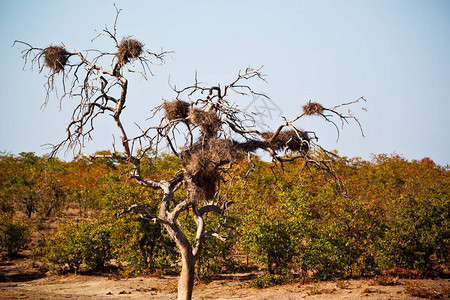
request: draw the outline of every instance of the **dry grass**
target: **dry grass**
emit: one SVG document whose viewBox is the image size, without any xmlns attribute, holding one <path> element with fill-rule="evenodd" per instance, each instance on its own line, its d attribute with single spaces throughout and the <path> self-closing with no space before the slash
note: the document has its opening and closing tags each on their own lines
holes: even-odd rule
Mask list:
<svg viewBox="0 0 450 300">
<path fill-rule="evenodd" d="M 44 65 L 51 69 L 56 73 L 58 73 L 62 70 L 63 70 L 66 64 L 67 64 L 68 58 L 70 55 L 65 49 L 64 47 L 60 46 L 49 46 L 42 51 L 42 53 L 44 57 Z"/>
<path fill-rule="evenodd" d="M 350 283 L 347 281 L 340 280 L 336 282 L 336 286 L 341 289 L 349 289 L 350 287 Z"/>
<path fill-rule="evenodd" d="M 377 276 L 371 280 L 371 284 L 373 285 L 388 286 L 392 286 L 400 284 L 398 277 L 395 277 L 395 278 L 389 275 L 379 275 L 381 276 Z"/>
<path fill-rule="evenodd" d="M 383 291 L 379 289 L 372 288 L 366 287 L 368 288 L 364 288 L 361 292 L 362 297 L 363 296 L 367 296 L 369 294 L 381 294 L 385 293 Z"/>
<path fill-rule="evenodd" d="M 312 102 L 310 101 L 305 105 L 303 107 L 303 113 L 306 115 L 322 115 L 323 111 L 324 111 L 324 107 L 320 104 L 316 102 Z"/>
<path fill-rule="evenodd" d="M 116 54 L 117 60 L 118 58 L 119 63 L 123 65 L 129 62 L 133 59 L 136 59 L 142 54 L 143 50 L 143 44 L 137 40 L 128 38 L 124 38 L 120 43 L 118 48 L 118 52 Z"/>
<path fill-rule="evenodd" d="M 337 290 L 334 288 L 325 288 L 321 287 L 317 284 L 315 284 L 311 286 L 308 286 L 305 288 L 307 296 L 311 296 L 325 294 L 332 294 L 336 292 Z"/>
<path fill-rule="evenodd" d="M 187 102 L 179 100 L 175 100 L 173 101 L 164 101 L 163 106 L 163 108 L 165 112 L 165 118 L 169 120 L 184 119 L 188 117 L 189 109 L 190 105 Z"/>
<path fill-rule="evenodd" d="M 449 299 L 450 294 L 450 290 L 448 286 L 441 287 L 439 290 L 434 288 L 428 287 L 426 287 L 417 282 L 408 282 L 404 290 L 405 293 L 415 297 L 430 299 Z"/>
</svg>

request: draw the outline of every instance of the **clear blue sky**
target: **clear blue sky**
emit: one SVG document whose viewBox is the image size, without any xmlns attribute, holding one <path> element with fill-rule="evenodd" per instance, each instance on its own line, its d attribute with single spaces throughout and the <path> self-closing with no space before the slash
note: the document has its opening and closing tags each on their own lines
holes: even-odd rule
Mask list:
<svg viewBox="0 0 450 300">
<path fill-rule="evenodd" d="M 345 127 L 337 144 L 334 126 L 310 120 L 297 125 L 305 130 L 317 130 L 321 144 L 330 149 L 337 149 L 341 155 L 369 159 L 372 153 L 398 153 L 411 160 L 429 157 L 441 165 L 450 164 L 450 30 L 450 0 L 342 1 L 146 1 L 116 0 L 117 6 L 123 9 L 118 22 L 119 36 L 131 36 L 145 43 L 146 48 L 157 51 L 161 49 L 176 51 L 163 67 L 152 68 L 155 74 L 149 81 L 137 80 L 130 83 L 130 89 L 127 126 L 134 129 L 133 120 L 143 124 L 152 107 L 159 104 L 162 98 L 170 99 L 174 96 L 167 84 L 168 78 L 179 87 L 192 83 L 196 70 L 200 79 L 211 84 L 225 84 L 232 80 L 239 70 L 251 66 L 258 67 L 263 65 L 268 84 L 256 84 L 255 89 L 266 93 L 288 118 L 298 114 L 305 101 L 312 100 L 329 106 L 364 96 L 368 101 L 366 105 L 368 112 L 354 109 L 365 130 L 365 138 L 360 136 L 356 124 Z M 23 151 L 33 151 L 41 155 L 48 151 L 40 145 L 59 142 L 64 136 L 70 113 L 70 100 L 63 104 L 60 112 L 58 103 L 54 97 L 44 111 L 40 108 L 45 96 L 43 74 L 28 69 L 24 71 L 19 47 L 10 47 L 15 39 L 25 41 L 39 47 L 62 43 L 80 50 L 96 47 L 113 52 L 112 44 L 106 40 L 91 42 L 97 31 L 112 23 L 115 15 L 113 1 L 1 0 L 0 5 L 0 56 L 2 63 L 0 70 L 1 100 L 0 121 L 0 150 L 16 154 Z M 98 123 L 94 142 L 87 144 L 86 153 L 110 148 L 114 128 L 111 122 Z M 246 107 L 251 99 L 239 99 L 241 107 Z M 267 122 L 274 127 L 277 122 L 274 118 Z"/>
</svg>

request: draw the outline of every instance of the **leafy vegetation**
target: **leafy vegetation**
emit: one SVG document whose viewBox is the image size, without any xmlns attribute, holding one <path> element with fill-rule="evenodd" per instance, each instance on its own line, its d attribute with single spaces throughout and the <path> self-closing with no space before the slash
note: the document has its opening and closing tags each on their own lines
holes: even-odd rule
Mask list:
<svg viewBox="0 0 450 300">
<path fill-rule="evenodd" d="M 408 161 L 399 156 L 377 155 L 370 161 L 342 158 L 336 162 L 335 168 L 345 186 L 338 185 L 334 180 L 327 180 L 313 169 L 301 172 L 302 162 L 287 163 L 281 168 L 271 168 L 271 164 L 261 161 L 257 162 L 259 169 L 247 178 L 245 189 L 237 183 L 233 189 L 225 192 L 234 200 L 233 215 L 228 218 L 238 226 L 233 239 L 224 243 L 213 239 L 207 239 L 196 271 L 199 279 L 219 273 L 235 271 L 239 263 L 233 259 L 237 253 L 246 255 L 250 262 L 268 273 L 257 277 L 252 284 L 258 288 L 286 282 L 295 274 L 303 278 L 326 279 L 378 274 L 405 269 L 424 275 L 438 275 L 449 269 L 450 207 L 450 169 L 439 166 L 428 159 Z M 46 260 L 58 270 L 97 270 L 113 262 L 130 274 L 158 271 L 173 272 L 178 270 L 177 251 L 172 240 L 159 225 L 144 221 L 133 213 L 116 218 L 115 213 L 135 203 L 144 203 L 155 208 L 161 195 L 114 175 L 127 165 L 107 159 L 92 161 L 81 158 L 68 162 L 38 157 L 31 153 L 22 153 L 16 156 L 5 154 L 0 155 L 0 247 L 4 253 L 13 256 L 27 246 L 31 249 L 37 247 L 37 241 L 30 241 L 29 236 L 33 231 L 37 237 L 51 232 L 51 237 L 46 239 L 43 254 Z M 153 161 L 142 161 L 142 171 L 150 177 L 176 170 L 178 162 L 169 156 L 162 156 Z M 192 238 L 195 233 L 195 225 L 181 215 L 180 224 Z M 246 173 L 246 165 L 237 167 L 238 172 Z M 55 223 L 61 224 L 53 230 Z"/>
<path fill-rule="evenodd" d="M 59 227 L 54 236 L 48 242 L 46 249 L 46 256 L 49 262 L 59 267 L 62 272 L 66 266 L 72 271 L 79 270 L 82 263 L 84 263 L 86 269 L 91 270 L 100 269 L 112 258 L 111 251 L 111 234 L 112 228 L 105 224 L 84 220 L 80 222 L 67 223 Z"/>
<path fill-rule="evenodd" d="M 30 237 L 30 232 L 26 223 L 21 221 L 14 221 L 4 216 L 0 218 L 0 250 L 6 252 L 9 257 L 12 257 L 18 254 L 18 252 L 24 248 L 29 241 Z"/>
</svg>

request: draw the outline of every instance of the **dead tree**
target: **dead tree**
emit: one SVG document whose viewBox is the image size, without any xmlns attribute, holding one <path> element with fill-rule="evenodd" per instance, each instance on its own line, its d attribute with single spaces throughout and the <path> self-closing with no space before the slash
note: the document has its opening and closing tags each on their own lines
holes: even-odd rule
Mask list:
<svg viewBox="0 0 450 300">
<path fill-rule="evenodd" d="M 284 120 L 280 126 L 273 131 L 261 131 L 257 129 L 257 116 L 234 105 L 236 98 L 244 96 L 265 96 L 254 92 L 250 86 L 251 80 L 265 80 L 260 69 L 248 68 L 241 72 L 227 85 L 207 86 L 195 79 L 193 85 L 180 89 L 173 87 L 175 94 L 172 101 L 165 101 L 154 109 L 151 117 L 156 123 L 140 129 L 141 133 L 134 137 L 127 136 L 127 127 L 121 122 L 128 98 L 128 74 L 137 72 L 145 77 L 151 73 L 150 66 L 163 63 L 168 52 L 155 53 L 144 49 L 144 45 L 139 40 L 128 38 L 118 39 L 116 29 L 117 18 L 120 13 L 118 9 L 112 31 L 106 27 L 97 37 L 104 36 L 112 40 L 116 48 L 111 52 L 95 50 L 80 51 L 61 45 L 36 48 L 22 41 L 15 41 L 26 48 L 22 51 L 25 64 L 30 63 L 42 71 L 44 67 L 50 71 L 46 85 L 46 104 L 51 93 L 59 87 L 59 100 L 69 97 L 79 99 L 66 129 L 67 137 L 52 147 L 51 156 L 55 155 L 63 149 L 75 149 L 81 151 L 86 140 L 91 138 L 95 120 L 103 116 L 111 117 L 120 137 L 121 151 L 117 151 L 115 145 L 111 155 L 91 155 L 91 158 L 106 157 L 127 162 L 129 166 L 127 175 L 138 184 L 149 188 L 163 190 L 159 211 L 152 211 L 146 205 L 138 204 L 123 209 L 117 216 L 134 211 L 150 222 L 160 223 L 168 232 L 178 246 L 181 256 L 182 268 L 178 286 L 178 299 L 191 299 L 194 281 L 194 266 L 200 254 L 205 237 L 213 237 L 224 240 L 232 235 L 234 227 L 226 222 L 229 207 L 234 202 L 221 195 L 220 187 L 233 183 L 228 174 L 238 160 L 248 160 L 250 166 L 254 166 L 252 159 L 258 149 L 270 154 L 274 162 L 281 163 L 298 159 L 302 159 L 306 168 L 313 167 L 333 175 L 332 165 L 333 155 L 318 145 L 316 134 L 297 128 L 296 123 L 305 116 L 316 115 L 335 125 L 339 132 L 340 126 L 333 121 L 333 117 L 344 125 L 350 120 L 359 121 L 350 113 L 341 113 L 340 109 L 364 101 L 364 98 L 328 108 L 314 102 L 308 102 L 295 118 Z M 141 160 L 165 149 L 177 157 L 182 167 L 171 179 L 151 180 L 143 177 L 140 170 Z M 180 213 L 191 210 L 196 226 L 195 242 L 190 243 L 178 224 Z M 216 231 L 206 231 L 207 214 L 222 215 Z M 175 201 L 174 194 L 179 190 L 185 190 L 187 197 L 181 202 Z M 61 85 L 57 85 L 57 80 L 61 80 Z"/>
</svg>

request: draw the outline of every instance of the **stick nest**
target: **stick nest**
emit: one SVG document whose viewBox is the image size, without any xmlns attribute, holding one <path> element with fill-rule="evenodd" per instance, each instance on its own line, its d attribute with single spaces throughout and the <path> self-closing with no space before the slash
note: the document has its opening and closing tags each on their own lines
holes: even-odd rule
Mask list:
<svg viewBox="0 0 450 300">
<path fill-rule="evenodd" d="M 242 148 L 240 144 L 230 140 L 226 139 L 221 139 L 217 137 L 212 137 L 208 142 L 208 150 L 211 155 L 212 159 L 219 164 L 227 163 L 242 159 L 245 157 L 246 153 L 245 149 Z"/>
<path fill-rule="evenodd" d="M 118 48 L 118 52 L 116 54 L 117 60 L 118 58 L 119 63 L 123 65 L 129 62 L 133 59 L 137 59 L 143 52 L 143 44 L 137 40 L 128 38 L 124 38 L 120 43 Z"/>
<path fill-rule="evenodd" d="M 185 175 L 191 179 L 188 188 L 190 192 L 190 197 L 196 200 L 210 200 L 214 198 L 217 188 L 218 181 L 220 180 L 220 166 L 223 166 L 236 160 L 243 159 L 247 153 L 240 147 L 240 144 L 233 141 L 216 137 L 210 137 L 204 144 L 198 145 L 199 147 L 189 154 L 189 162 L 185 169 Z"/>
<path fill-rule="evenodd" d="M 173 101 L 165 101 L 163 104 L 163 108 L 165 111 L 165 118 L 169 120 L 184 119 L 188 117 L 189 112 L 190 104 L 184 101 L 179 100 L 175 100 Z"/>
<path fill-rule="evenodd" d="M 285 148 L 289 149 L 291 151 L 296 152 L 307 153 L 309 149 L 309 145 L 310 139 L 307 133 L 303 131 L 290 129 L 290 130 L 281 131 L 273 140 L 274 132 L 266 132 L 261 134 L 267 145 L 275 151 L 279 151 Z"/>
<path fill-rule="evenodd" d="M 303 107 L 303 113 L 306 115 L 322 115 L 324 110 L 324 107 L 320 104 L 316 102 L 312 102 L 310 101 L 305 105 Z"/>
<path fill-rule="evenodd" d="M 71 54 L 67 52 L 64 47 L 60 46 L 49 46 L 42 51 L 42 55 L 44 56 L 44 65 L 53 70 L 54 73 L 58 73 L 62 70 L 63 70 L 66 64 L 70 55 Z"/>
<path fill-rule="evenodd" d="M 221 125 L 221 121 L 217 115 L 215 111 L 210 110 L 206 111 L 198 108 L 195 108 L 190 110 L 188 115 L 191 123 L 200 126 L 202 134 L 206 137 L 210 137 L 216 135 L 217 131 L 219 130 Z"/>
<path fill-rule="evenodd" d="M 192 154 L 190 158 L 189 163 L 186 167 L 185 172 L 186 175 L 191 178 L 192 182 L 188 188 L 191 192 L 190 196 L 197 200 L 209 200 L 213 198 L 215 194 L 216 190 L 216 185 L 220 177 L 217 169 L 215 164 L 211 160 L 205 151 L 201 150 Z"/>
</svg>

